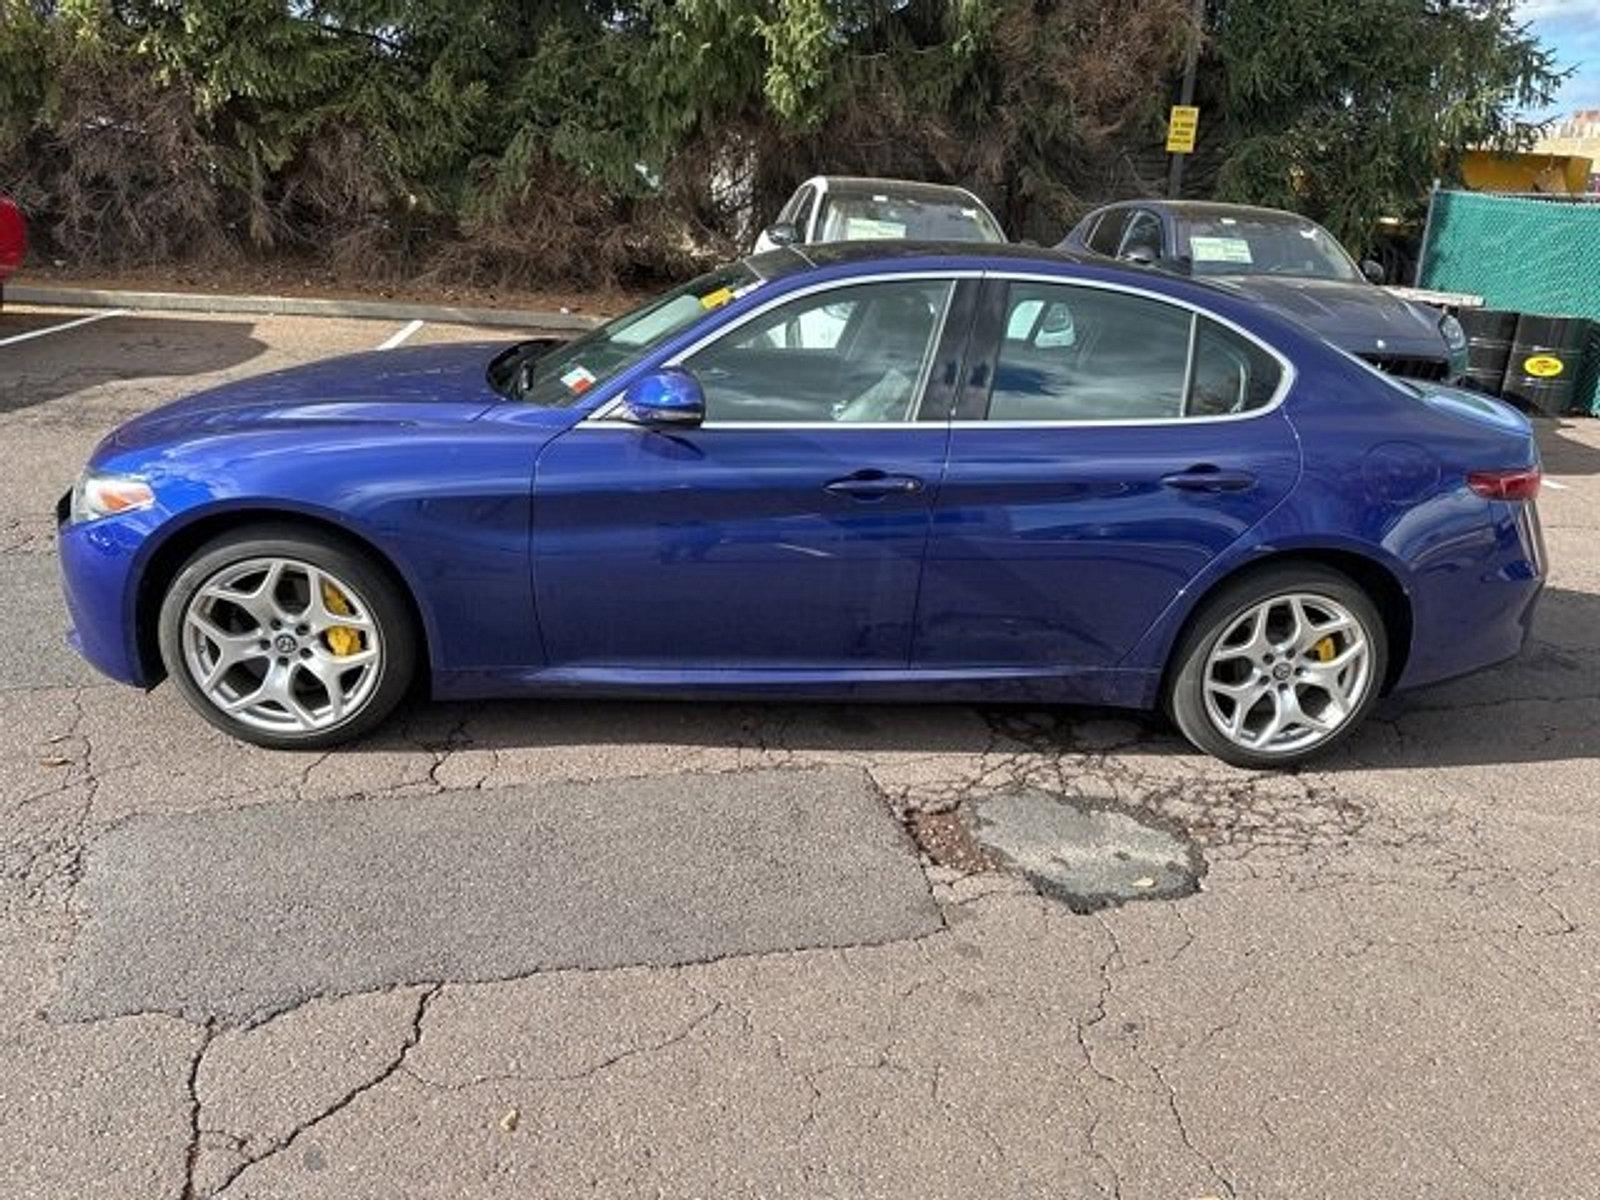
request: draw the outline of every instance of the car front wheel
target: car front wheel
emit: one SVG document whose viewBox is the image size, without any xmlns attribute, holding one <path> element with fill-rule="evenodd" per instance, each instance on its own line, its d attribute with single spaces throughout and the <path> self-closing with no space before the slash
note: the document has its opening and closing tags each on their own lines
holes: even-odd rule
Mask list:
<svg viewBox="0 0 1600 1200">
<path fill-rule="evenodd" d="M 1226 585 L 1203 605 L 1177 649 L 1166 704 L 1181 732 L 1197 747 L 1240 768 L 1289 767 L 1331 747 L 1358 726 L 1376 702 L 1387 666 L 1387 640 L 1382 618 L 1366 592 L 1343 574 L 1313 563 L 1271 566 Z"/>
<path fill-rule="evenodd" d="M 227 534 L 198 549 L 178 573 L 165 596 L 159 615 L 159 641 L 165 667 L 190 704 L 211 723 L 242 740 L 273 748 L 322 748 L 356 738 L 378 724 L 404 695 L 416 668 L 415 634 L 408 606 L 390 575 L 357 549 L 297 528 L 262 526 Z"/>
</svg>

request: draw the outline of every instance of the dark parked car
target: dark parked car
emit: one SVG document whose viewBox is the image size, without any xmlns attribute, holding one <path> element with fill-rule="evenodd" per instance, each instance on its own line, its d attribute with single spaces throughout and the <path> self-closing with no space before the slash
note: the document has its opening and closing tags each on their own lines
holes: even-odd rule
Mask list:
<svg viewBox="0 0 1600 1200">
<path fill-rule="evenodd" d="M 26 226 L 20 210 L 12 200 L 0 194 L 0 302 L 3 302 L 4 285 L 7 278 L 20 264 L 24 256 L 26 247 Z"/>
<path fill-rule="evenodd" d="M 1457 319 L 1436 309 L 1400 298 L 1381 287 L 1382 268 L 1370 259 L 1358 266 L 1331 233 L 1303 216 L 1275 209 L 1202 202 L 1144 200 L 1109 205 L 1088 214 L 1061 243 L 1062 248 L 1082 250 L 1216 282 L 1304 323 L 1333 343 L 1391 374 L 1430 381 L 1458 382 L 1466 371 L 1467 338 Z"/>
</svg>

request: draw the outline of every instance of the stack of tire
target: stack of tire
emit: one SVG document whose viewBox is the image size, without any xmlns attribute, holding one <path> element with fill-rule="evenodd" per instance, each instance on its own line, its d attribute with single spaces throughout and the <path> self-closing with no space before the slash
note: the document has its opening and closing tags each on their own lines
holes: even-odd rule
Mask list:
<svg viewBox="0 0 1600 1200">
<path fill-rule="evenodd" d="M 1600 325 L 1584 318 L 1543 316 L 1486 309 L 1463 309 L 1457 314 L 1468 336 L 1468 379 L 1474 388 L 1507 399 L 1519 407 L 1541 415 L 1555 416 L 1578 412 L 1599 411 L 1600 397 L 1596 395 L 1596 376 L 1600 371 Z"/>
</svg>

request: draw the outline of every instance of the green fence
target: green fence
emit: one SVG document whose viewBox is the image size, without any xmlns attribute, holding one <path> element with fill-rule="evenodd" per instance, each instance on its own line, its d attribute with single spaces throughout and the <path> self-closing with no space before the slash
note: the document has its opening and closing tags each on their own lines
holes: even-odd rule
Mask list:
<svg viewBox="0 0 1600 1200">
<path fill-rule="evenodd" d="M 1419 287 L 1481 295 L 1489 308 L 1548 316 L 1578 316 L 1600 321 L 1600 203 L 1558 201 L 1441 190 L 1434 194 L 1419 270 Z M 1579 405 L 1600 416 L 1600 352 L 1592 337 L 1579 393 Z"/>
</svg>

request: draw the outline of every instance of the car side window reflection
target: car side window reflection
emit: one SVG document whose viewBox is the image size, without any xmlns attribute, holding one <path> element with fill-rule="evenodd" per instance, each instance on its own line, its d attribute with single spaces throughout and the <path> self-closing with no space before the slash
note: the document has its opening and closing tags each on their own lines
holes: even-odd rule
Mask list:
<svg viewBox="0 0 1600 1200">
<path fill-rule="evenodd" d="M 1104 289 L 1020 281 L 1007 284 L 1004 330 L 992 378 L 987 416 L 990 421 L 1044 422 L 1161 419 L 1241 413 L 1269 404 L 1282 376 L 1277 360 L 1253 341 L 1189 310 L 1151 298 Z"/>
<path fill-rule="evenodd" d="M 705 394 L 706 422 L 911 422 L 927 363 L 930 359 L 954 284 L 946 280 L 904 280 L 834 288 L 788 302 L 744 324 L 686 359 L 683 365 L 697 377 Z"/>
</svg>

